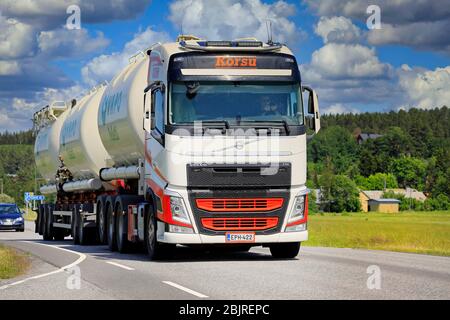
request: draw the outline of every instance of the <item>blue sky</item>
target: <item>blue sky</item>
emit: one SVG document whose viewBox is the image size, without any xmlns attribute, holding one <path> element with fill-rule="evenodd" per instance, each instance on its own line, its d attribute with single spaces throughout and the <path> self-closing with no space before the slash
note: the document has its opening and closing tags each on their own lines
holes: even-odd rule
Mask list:
<svg viewBox="0 0 450 320">
<path fill-rule="evenodd" d="M 224 0 L 220 1 L 210 0 L 119 0 L 112 2 L 97 0 L 45 0 L 18 1 L 2 0 L 0 7 L 0 28 L 4 31 L 0 38 L 0 130 L 21 130 L 30 127 L 30 122 L 22 116 L 33 113 L 36 109 L 54 99 L 69 99 L 98 82 L 109 79 L 122 68 L 128 56 L 157 40 L 174 40 L 179 33 L 182 21 L 184 32 L 210 38 L 239 37 L 257 35 L 265 40 L 265 18 L 273 20 L 274 38 L 287 43 L 293 50 L 299 62 L 304 81 L 314 86 L 320 94 L 322 111 L 328 113 L 363 112 L 385 111 L 412 108 L 432 108 L 450 104 L 450 35 L 450 0 L 421 1 L 403 0 L 395 2 L 384 0 L 353 0 L 343 1 L 321 0 Z M 64 9 L 73 2 L 81 8 L 81 30 L 72 32 L 62 27 L 68 16 Z M 366 7 L 374 3 L 380 6 L 381 14 L 381 30 L 368 30 Z"/>
</svg>

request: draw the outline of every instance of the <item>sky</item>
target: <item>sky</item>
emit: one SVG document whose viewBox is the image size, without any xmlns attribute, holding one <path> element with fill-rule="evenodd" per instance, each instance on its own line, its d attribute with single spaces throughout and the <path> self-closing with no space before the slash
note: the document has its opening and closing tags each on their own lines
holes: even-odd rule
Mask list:
<svg viewBox="0 0 450 320">
<path fill-rule="evenodd" d="M 213 40 L 252 37 L 267 41 L 266 22 L 271 21 L 274 40 L 287 44 L 293 51 L 299 62 L 303 82 L 313 87 L 318 93 L 322 113 L 334 114 L 338 113 L 385 112 L 415 107 L 423 109 L 439 108 L 450 103 L 450 0 L 275 0 L 167 0 L 0 0 L 0 131 L 17 131 L 32 128 L 31 117 L 34 112 L 54 100 L 68 100 L 80 95 L 99 83 L 113 78 L 128 62 L 128 58 L 156 42 L 174 41 L 181 32 Z M 73 25 L 71 5 L 77 5 L 80 10 L 80 28 L 72 29 L 66 24 Z M 380 20 L 374 19 L 377 8 L 367 11 L 370 4 L 378 6 Z"/>
</svg>

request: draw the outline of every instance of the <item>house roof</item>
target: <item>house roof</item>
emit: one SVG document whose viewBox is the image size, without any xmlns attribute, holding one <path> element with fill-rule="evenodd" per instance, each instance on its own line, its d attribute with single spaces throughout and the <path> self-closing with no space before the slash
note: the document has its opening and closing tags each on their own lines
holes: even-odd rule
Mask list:
<svg viewBox="0 0 450 320">
<path fill-rule="evenodd" d="M 404 196 L 406 198 L 412 198 L 417 200 L 424 201 L 427 199 L 426 195 L 422 192 L 418 191 L 414 189 L 406 188 L 408 189 L 386 189 L 387 192 L 394 192 L 395 194 L 399 194 Z M 369 200 L 375 199 L 381 199 L 384 193 L 384 191 L 378 190 L 373 190 L 369 191 L 360 191 L 363 193 L 367 196 Z"/>
<path fill-rule="evenodd" d="M 374 191 L 361 191 L 370 199 L 368 200 L 376 199 L 380 199 L 382 196 L 384 192 L 382 191 L 376 190 Z"/>
<path fill-rule="evenodd" d="M 369 204 L 372 203 L 383 203 L 396 204 L 400 204 L 400 200 L 396 199 L 371 199 L 370 201 L 369 199 Z"/>
</svg>

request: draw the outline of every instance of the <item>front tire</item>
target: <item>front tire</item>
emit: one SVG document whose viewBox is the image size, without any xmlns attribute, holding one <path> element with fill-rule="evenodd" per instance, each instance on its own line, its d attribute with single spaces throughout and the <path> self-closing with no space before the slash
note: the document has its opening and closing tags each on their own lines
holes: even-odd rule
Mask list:
<svg viewBox="0 0 450 320">
<path fill-rule="evenodd" d="M 299 254 L 301 243 L 299 242 L 292 242 L 288 243 L 281 243 L 270 245 L 270 251 L 272 255 L 273 258 L 286 259 L 290 259 L 294 258 Z"/>
</svg>

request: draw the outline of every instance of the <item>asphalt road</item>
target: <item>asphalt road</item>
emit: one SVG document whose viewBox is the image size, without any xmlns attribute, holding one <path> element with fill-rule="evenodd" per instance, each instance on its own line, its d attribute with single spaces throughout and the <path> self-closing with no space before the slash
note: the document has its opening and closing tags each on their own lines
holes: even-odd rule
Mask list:
<svg viewBox="0 0 450 320">
<path fill-rule="evenodd" d="M 33 231 L 34 223 L 27 223 L 25 233 L 0 232 L 0 242 L 30 253 L 32 260 L 32 268 L 26 275 L 10 280 L 0 280 L 0 299 L 170 299 L 337 299 L 450 299 L 450 258 L 391 252 L 345 249 L 302 247 L 298 258 L 290 260 L 274 260 L 266 248 L 253 248 L 249 253 L 227 253 L 215 254 L 183 247 L 177 248 L 175 256 L 169 260 L 156 262 L 148 261 L 144 253 L 122 254 L 109 251 L 106 246 L 74 246 L 70 240 L 58 242 L 43 242 Z"/>
</svg>

